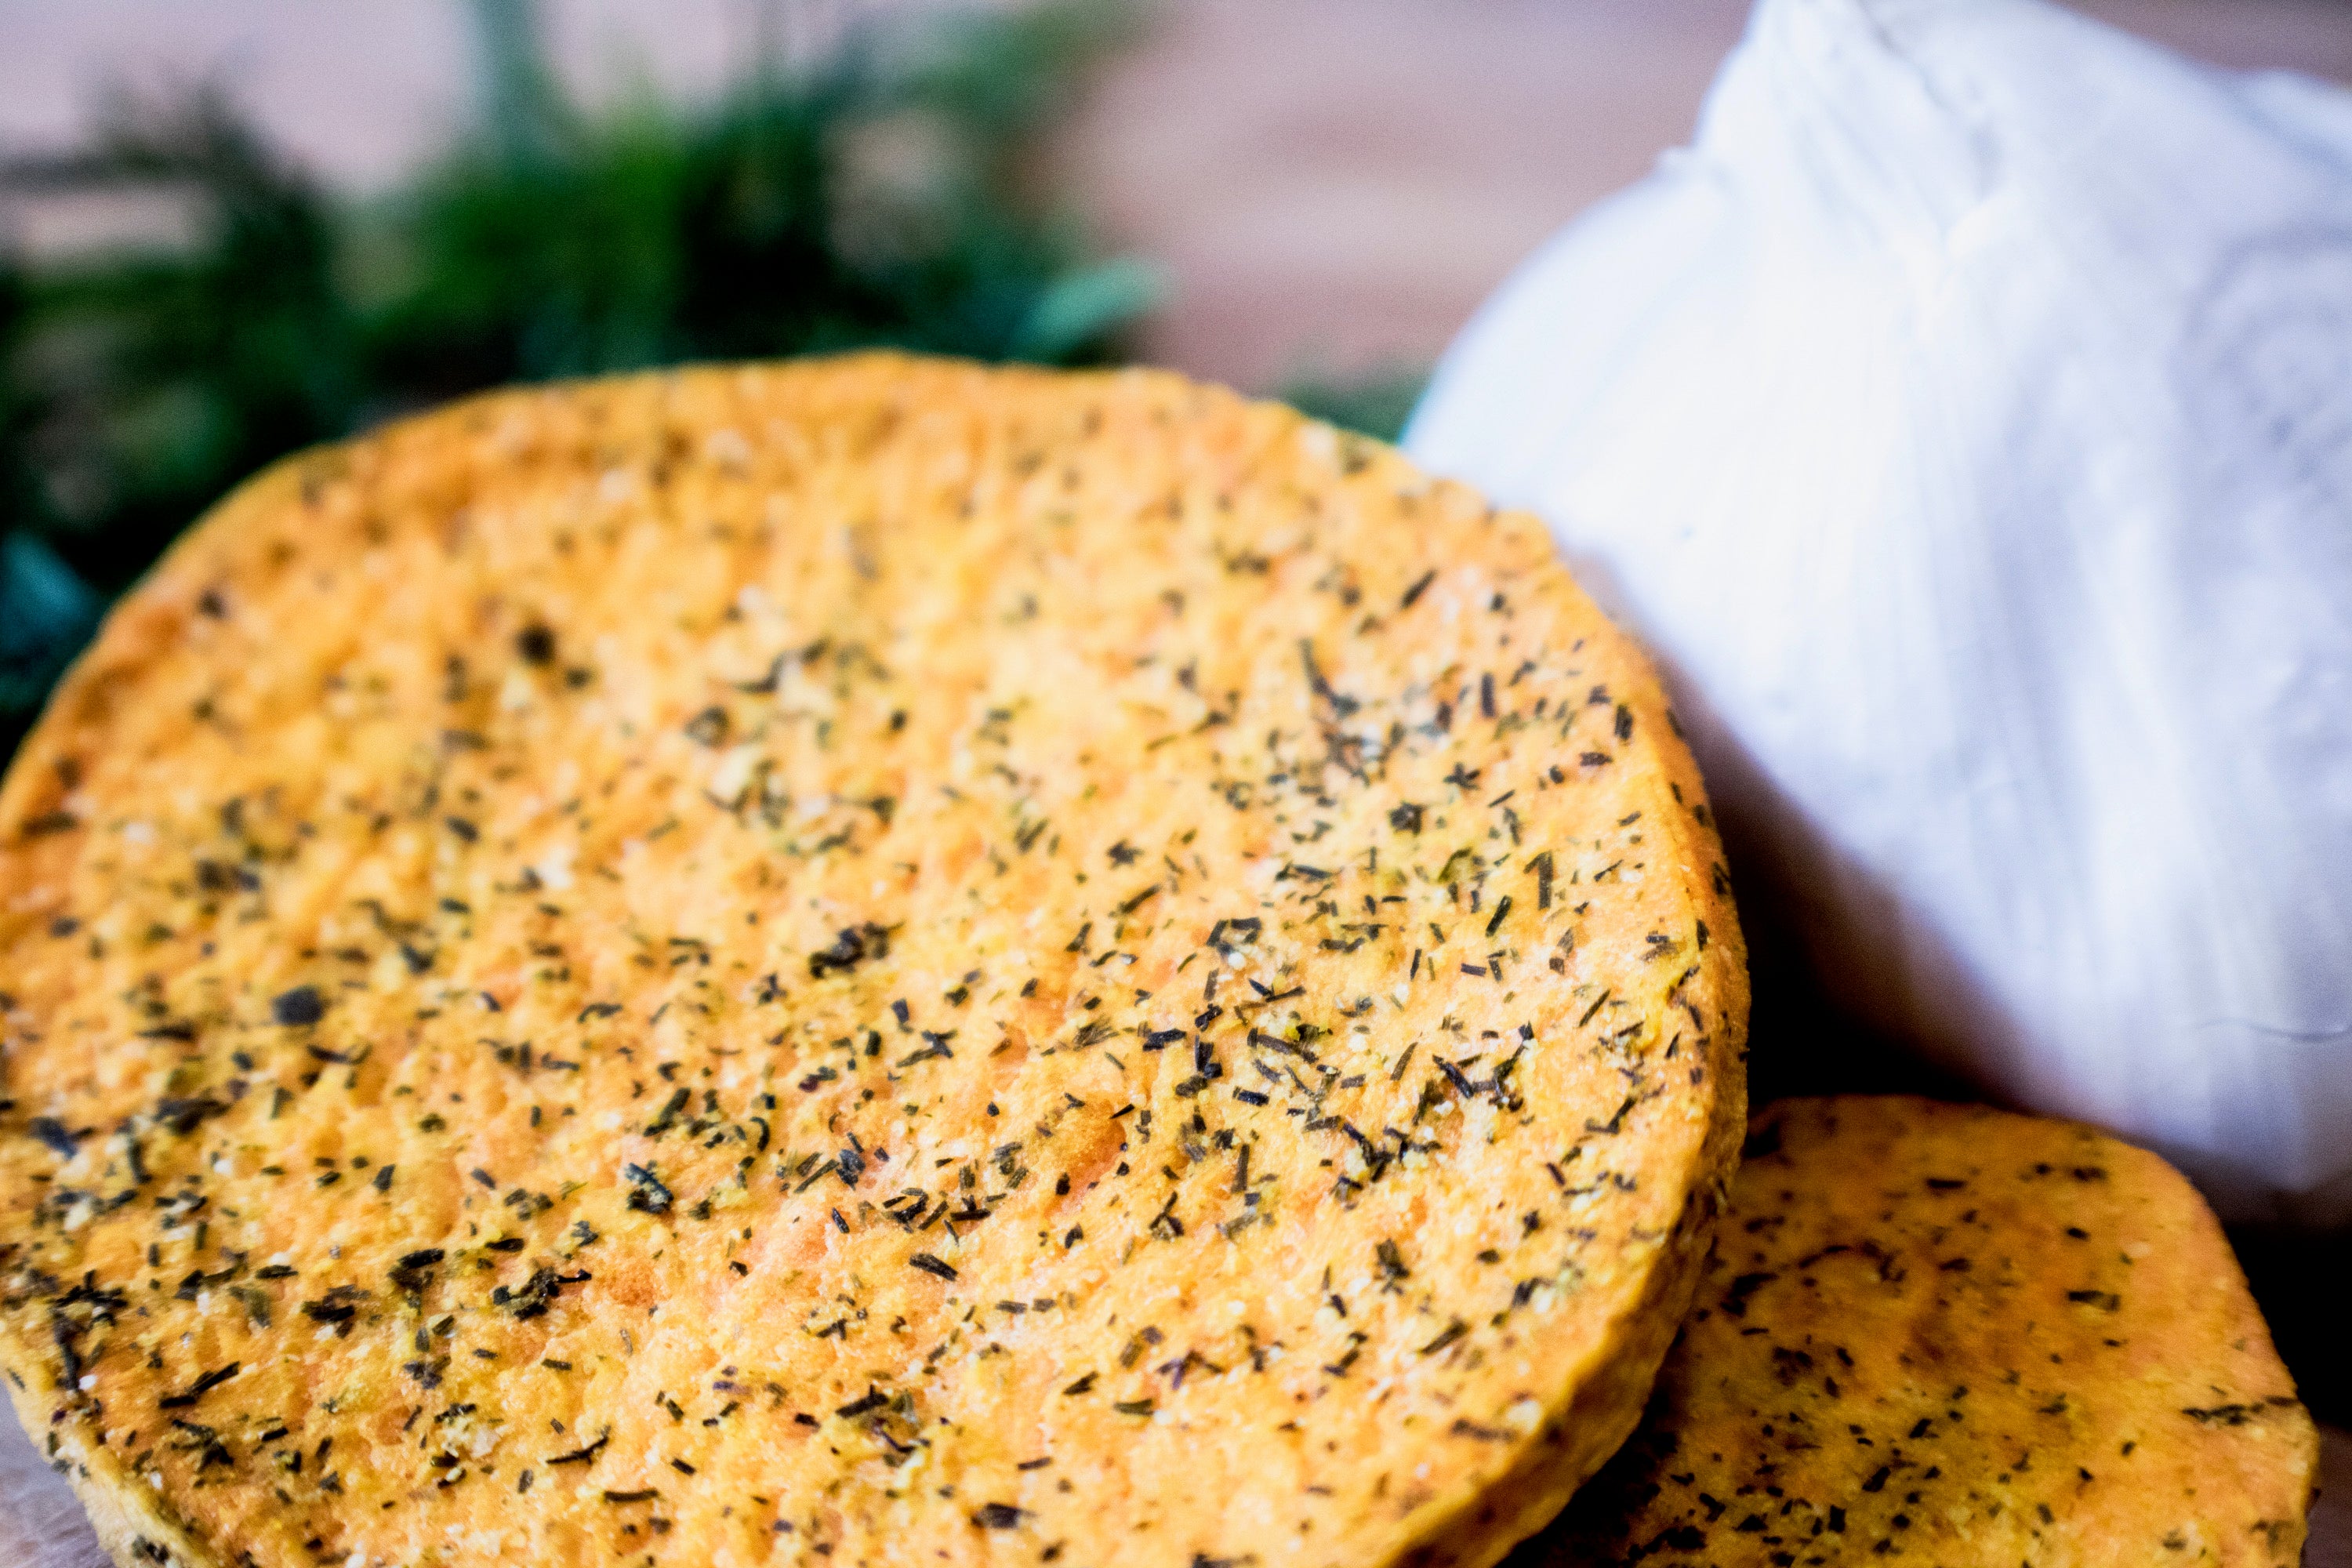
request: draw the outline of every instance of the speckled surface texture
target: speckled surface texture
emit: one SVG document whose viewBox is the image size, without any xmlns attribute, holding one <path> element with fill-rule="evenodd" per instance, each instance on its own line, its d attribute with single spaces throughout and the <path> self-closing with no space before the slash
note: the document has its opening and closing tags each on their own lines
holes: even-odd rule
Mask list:
<svg viewBox="0 0 2352 1568">
<path fill-rule="evenodd" d="M 1895 1096 L 1780 1101 L 1759 1115 L 1705 1284 L 1638 1434 L 1550 1531 L 1511 1559 L 1520 1568 L 1651 1562 L 1662 1568 L 1759 1568 L 1879 1561 L 2084 1568 L 2164 1563 L 2291 1566 L 2301 1562 L 2316 1438 L 2212 1216 L 2182 1177 L 2155 1156 L 2074 1124 Z"/>
<path fill-rule="evenodd" d="M 1740 944 L 1700 785 L 1647 664 L 1574 587 L 1538 526 L 1288 411 L 1150 372 L 1066 377 L 883 357 L 723 369 L 495 395 L 283 464 L 227 501 L 115 613 L 0 790 L 0 988 L 11 993 L 0 1131 L 0 1348 L 20 1410 L 110 1521 L 117 1555 L 209 1564 L 801 1561 L 1482 1564 L 1534 1525 L 1630 1430 L 1695 1279 L 1743 1121 Z"/>
</svg>

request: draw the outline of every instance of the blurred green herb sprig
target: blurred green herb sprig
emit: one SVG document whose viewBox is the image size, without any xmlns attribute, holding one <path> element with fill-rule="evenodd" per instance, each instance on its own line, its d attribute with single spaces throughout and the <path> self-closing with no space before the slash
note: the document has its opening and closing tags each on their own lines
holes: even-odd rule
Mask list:
<svg viewBox="0 0 2352 1568">
<path fill-rule="evenodd" d="M 1029 190 L 1030 155 L 1091 64 L 1127 35 L 1135 12 L 1117 0 L 1059 0 L 1009 9 L 935 11 L 853 29 L 811 63 L 761 62 L 713 103 L 688 108 L 646 96 L 596 111 L 568 98 L 547 63 L 530 0 L 475 0 L 486 100 L 479 126 L 398 192 L 364 203 L 337 200 L 277 152 L 215 91 L 117 109 L 86 151 L 7 173 L 20 186 L 173 191 L 195 218 L 187 244 L 58 263 L 0 253 L 0 759 L 7 755 L 107 605 L 194 517 L 240 479 L 278 456 L 480 386 L 700 359 L 782 355 L 873 345 L 1058 364 L 1108 362 L 1159 293 L 1156 274 L 1134 259 L 1092 260 L 1074 223 Z"/>
<path fill-rule="evenodd" d="M 1336 374 L 1310 370 L 1293 376 L 1283 384 L 1276 395 L 1310 416 L 1386 442 L 1399 441 L 1413 410 L 1433 374 L 1428 365 L 1396 363 L 1372 365 L 1349 374 Z"/>
</svg>

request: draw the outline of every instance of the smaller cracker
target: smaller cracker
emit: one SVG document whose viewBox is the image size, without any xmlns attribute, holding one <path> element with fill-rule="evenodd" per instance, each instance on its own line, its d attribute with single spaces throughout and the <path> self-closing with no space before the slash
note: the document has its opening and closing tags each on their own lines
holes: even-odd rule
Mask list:
<svg viewBox="0 0 2352 1568">
<path fill-rule="evenodd" d="M 1551 1528 L 1519 1549 L 1512 1564 L 1793 1565 L 1885 1560 L 1999 1568 L 2018 1564 L 2294 1564 L 2302 1553 L 2317 1440 L 2218 1223 L 2186 1180 L 2157 1156 L 2078 1125 L 1905 1097 L 1784 1100 L 1758 1115 L 1707 1277 L 1638 1433 Z"/>
</svg>

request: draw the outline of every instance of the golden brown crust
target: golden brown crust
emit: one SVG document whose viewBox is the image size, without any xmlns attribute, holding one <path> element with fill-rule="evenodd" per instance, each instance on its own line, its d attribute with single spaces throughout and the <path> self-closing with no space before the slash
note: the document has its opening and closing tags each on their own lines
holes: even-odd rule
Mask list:
<svg viewBox="0 0 2352 1568">
<path fill-rule="evenodd" d="M 112 616 L 0 786 L 0 971 L 9 1105 L 0 1111 L 0 1350 L 29 1430 L 53 1435 L 124 1563 L 142 1534 L 184 1563 L 703 1561 L 1486 1563 L 1547 1515 L 1627 1428 L 1703 1256 L 1740 1125 L 1746 977 L 1703 794 L 1648 666 L 1574 589 L 1539 527 L 1294 414 L 1150 373 L 1073 377 L 869 355 L 497 394 L 280 465 L 226 501 Z"/>
<path fill-rule="evenodd" d="M 1760 1112 L 1697 1304 L 1660 1377 L 1641 1431 L 1546 1533 L 1523 1546 L 1512 1563 L 1722 1568 L 1875 1560 L 2045 1568 L 2134 1568 L 2147 1563 L 2290 1565 L 2300 1562 L 2317 1442 L 2217 1222 L 2191 1187 L 2161 1159 L 2089 1129 L 1974 1107 L 1892 1097 L 1781 1101 Z"/>
</svg>

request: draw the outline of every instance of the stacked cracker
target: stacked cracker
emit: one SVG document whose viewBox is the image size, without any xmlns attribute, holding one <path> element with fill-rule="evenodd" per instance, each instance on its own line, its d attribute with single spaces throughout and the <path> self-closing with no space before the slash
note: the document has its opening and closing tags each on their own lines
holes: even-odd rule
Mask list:
<svg viewBox="0 0 2352 1568">
<path fill-rule="evenodd" d="M 1635 1438 L 1515 1563 L 1738 1567 L 1891 1561 L 1958 1564 L 2294 1564 L 2301 1562 L 2316 1438 L 2218 1225 L 2195 1191 L 2159 1158 L 2082 1126 L 1901 1097 L 1780 1101 L 1759 1116 L 1700 1294 Z"/>
<path fill-rule="evenodd" d="M 281 464 L 222 505 L 110 618 L 0 791 L 0 987 L 9 994 L 0 1186 L 0 1350 L 17 1404 L 126 1565 L 825 1561 L 1486 1564 L 1545 1521 L 1629 1432 L 1695 1283 L 1744 1124 L 1740 942 L 1701 786 L 1649 666 L 1573 586 L 1539 526 L 1291 412 L 1148 373 L 1071 377 L 877 356 L 504 393 Z"/>
</svg>

